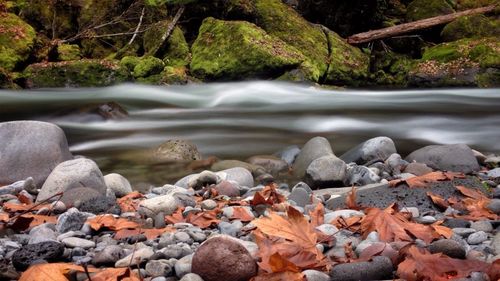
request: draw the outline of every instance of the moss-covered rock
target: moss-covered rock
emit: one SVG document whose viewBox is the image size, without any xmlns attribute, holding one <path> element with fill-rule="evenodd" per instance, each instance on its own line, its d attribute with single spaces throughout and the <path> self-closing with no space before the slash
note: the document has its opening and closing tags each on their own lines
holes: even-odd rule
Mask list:
<svg viewBox="0 0 500 281">
<path fill-rule="evenodd" d="M 406 17 L 407 21 L 415 21 L 442 15 L 449 14 L 454 12 L 453 8 L 447 0 L 413 0 L 407 7 L 407 12 Z"/>
<path fill-rule="evenodd" d="M 365 82 L 365 78 L 367 78 L 369 69 L 369 57 L 359 49 L 349 44 L 342 38 L 332 31 L 328 31 L 327 34 L 329 42 L 330 54 L 328 61 L 329 63 L 326 76 L 323 82 L 327 84 L 359 86 Z"/>
<path fill-rule="evenodd" d="M 80 60 L 74 61 L 47 63 L 41 63 L 29 65 L 23 73 L 26 79 L 27 87 L 32 88 L 65 87 L 84 87 L 107 86 L 129 80 L 130 76 L 127 70 L 115 61 L 101 60 Z"/>
<path fill-rule="evenodd" d="M 464 10 L 482 7 L 497 3 L 498 3 L 498 0 L 456 0 L 457 6 L 457 10 L 461 11 Z"/>
<path fill-rule="evenodd" d="M 20 87 L 16 84 L 14 82 L 11 74 L 4 69 L 0 67 L 0 89 L 20 89 Z"/>
<path fill-rule="evenodd" d="M 74 44 L 62 44 L 57 46 L 57 60 L 60 61 L 68 61 L 77 60 L 81 58 L 80 48 L 78 45 Z"/>
<path fill-rule="evenodd" d="M 378 51 L 373 53 L 372 57 L 371 68 L 372 72 L 370 76 L 370 79 L 374 85 L 386 87 L 406 87 L 408 82 L 408 73 L 419 61 L 410 58 L 410 57 L 390 51 Z"/>
<path fill-rule="evenodd" d="M 23 0 L 21 6 L 20 14 L 25 20 L 39 31 L 44 33 L 51 39 L 69 37 L 75 34 L 78 30 L 78 26 L 76 21 L 76 17 L 80 10 L 80 1 L 64 1 L 42 0 Z"/>
<path fill-rule="evenodd" d="M 175 27 L 167 40 L 164 49 L 160 49 L 161 39 L 159 35 L 163 33 L 171 21 L 162 21 L 155 24 L 145 32 L 143 39 L 144 52 L 148 55 L 154 55 L 163 59 L 165 65 L 172 66 L 185 66 L 189 64 L 190 60 L 190 50 L 185 38 L 183 32 L 179 27 Z M 155 55 L 152 53 L 156 50 L 158 50 Z"/>
<path fill-rule="evenodd" d="M 455 41 L 464 38 L 492 36 L 500 34 L 500 20 L 492 20 L 483 15 L 472 15 L 470 16 L 464 16 L 457 19 L 453 21 L 446 25 L 442 31 L 441 36 L 444 41 Z"/>
<path fill-rule="evenodd" d="M 302 53 L 306 58 L 302 65 L 307 74 L 308 79 L 317 83 L 323 75 L 327 72 L 329 52 L 328 47 L 328 42 L 325 34 L 320 27 L 312 25 L 303 18 L 293 9 L 279 0 L 254 0 L 253 2 L 255 9 L 257 25 L 261 27 L 270 35 L 279 38 L 288 44 L 294 47 Z"/>
<path fill-rule="evenodd" d="M 280 40 L 269 35 L 263 30 L 255 25 L 244 21 L 224 21 L 211 18 L 206 18 L 200 28 L 198 37 L 192 46 L 192 60 L 190 66 L 191 73 L 196 77 L 208 80 L 222 80 L 245 79 L 259 77 L 270 77 L 280 75 L 286 70 L 297 66 L 305 59 L 297 50 Z"/>
<path fill-rule="evenodd" d="M 132 74 L 135 78 L 146 77 L 153 75 L 158 74 L 164 69 L 164 64 L 162 60 L 158 58 L 150 56 L 146 56 L 141 58 L 140 59 L 134 67 Z"/>
<path fill-rule="evenodd" d="M 410 85 L 423 87 L 426 86 L 441 87 L 446 86 L 479 86 L 498 87 L 498 76 L 500 73 L 500 40 L 494 37 L 478 39 L 463 39 L 452 42 L 440 44 L 434 47 L 425 50 L 422 60 L 410 72 Z"/>
<path fill-rule="evenodd" d="M 3 68 L 8 71 L 15 69 L 18 65 L 27 59 L 33 47 L 35 38 L 36 37 L 35 30 L 16 15 L 9 13 L 0 13 L 0 68 Z"/>
<path fill-rule="evenodd" d="M 120 64 L 124 67 L 130 72 L 134 72 L 133 71 L 136 65 L 140 62 L 141 58 L 134 56 L 126 56 L 121 59 Z"/>
</svg>

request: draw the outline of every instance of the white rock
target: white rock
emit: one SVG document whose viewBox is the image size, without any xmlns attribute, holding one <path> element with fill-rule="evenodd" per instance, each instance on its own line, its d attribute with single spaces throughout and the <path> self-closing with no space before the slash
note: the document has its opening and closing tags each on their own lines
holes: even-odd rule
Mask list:
<svg viewBox="0 0 500 281">
<path fill-rule="evenodd" d="M 114 191 L 116 197 L 122 197 L 132 192 L 132 188 L 129 181 L 126 178 L 119 174 L 115 173 L 112 173 L 105 176 L 104 175 L 104 180 L 107 187 Z"/>
</svg>

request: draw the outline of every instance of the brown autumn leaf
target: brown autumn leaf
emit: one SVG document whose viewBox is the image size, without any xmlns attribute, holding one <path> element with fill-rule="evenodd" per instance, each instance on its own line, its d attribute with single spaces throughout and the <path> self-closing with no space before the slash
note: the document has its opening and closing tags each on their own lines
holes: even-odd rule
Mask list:
<svg viewBox="0 0 500 281">
<path fill-rule="evenodd" d="M 233 213 L 230 219 L 236 219 L 240 220 L 244 222 L 248 222 L 254 219 L 254 216 L 253 216 L 249 214 L 249 210 L 247 208 L 240 206 L 234 206 L 233 209 Z"/>
<path fill-rule="evenodd" d="M 371 231 L 378 231 L 381 240 L 386 242 L 401 241 L 413 241 L 415 237 L 429 243 L 436 238 L 440 238 L 438 234 L 434 232 L 432 228 L 428 226 L 412 222 L 406 217 L 404 213 L 398 212 L 396 203 L 383 210 L 376 208 L 367 208 L 365 211 L 366 215 L 361 222 L 361 231 L 365 238 Z"/>
<path fill-rule="evenodd" d="M 170 226 L 166 226 L 168 227 L 157 229 L 145 229 L 141 228 L 131 229 L 122 229 L 117 231 L 114 236 L 114 239 L 121 240 L 119 239 L 124 239 L 129 237 L 138 235 L 143 234 L 148 240 L 152 240 L 160 236 L 164 233 L 170 233 L 175 232 L 174 228 Z"/>
<path fill-rule="evenodd" d="M 15 219 L 10 226 L 10 228 L 15 230 L 18 231 L 23 231 L 45 223 L 57 223 L 57 217 L 53 216 L 39 215 L 33 214 L 27 213 L 29 214 L 24 214 L 20 216 L 15 217 Z M 12 217 L 11 220 L 13 219 Z"/>
<path fill-rule="evenodd" d="M 203 229 L 210 227 L 213 224 L 217 224 L 221 221 L 217 218 L 217 216 L 220 211 L 221 210 L 215 209 L 214 210 L 206 211 L 195 213 L 189 213 L 186 218 L 186 221 Z"/>
<path fill-rule="evenodd" d="M 444 237 L 449 240 L 452 236 L 453 235 L 453 231 L 449 228 L 445 226 L 441 225 L 443 223 L 442 219 L 441 221 L 438 221 L 430 225 L 430 226 L 435 232 Z"/>
<path fill-rule="evenodd" d="M 71 271 L 85 272 L 83 267 L 68 263 L 46 263 L 44 264 L 36 264 L 29 267 L 20 277 L 19 281 L 67 281 L 69 280 L 68 276 Z"/>
<path fill-rule="evenodd" d="M 113 231 L 118 231 L 122 229 L 136 229 L 140 227 L 138 223 L 130 221 L 126 219 L 122 218 L 116 218 L 112 215 L 106 214 L 104 215 L 99 215 L 92 218 L 87 219 L 87 223 L 90 225 L 93 230 L 97 231 L 102 228 L 106 228 Z"/>
<path fill-rule="evenodd" d="M 141 281 L 142 279 L 136 274 L 128 268 L 107 268 L 91 276 L 91 280 L 92 281 Z M 85 280 L 90 281 L 89 278 Z"/>
<path fill-rule="evenodd" d="M 429 184 L 439 181 L 443 181 L 452 180 L 455 178 L 462 178 L 466 177 L 461 173 L 436 171 L 438 172 L 432 172 L 425 174 L 421 176 L 413 177 L 405 180 L 403 179 L 393 180 L 389 182 L 390 187 L 395 187 L 401 184 L 405 183 L 411 188 L 424 188 L 429 186 Z"/>
<path fill-rule="evenodd" d="M 186 222 L 185 217 L 184 219 L 182 212 L 183 214 L 184 207 L 179 207 L 175 212 L 170 215 L 166 216 L 165 217 L 165 222 L 169 224 L 173 224 L 182 222 Z"/>
<path fill-rule="evenodd" d="M 3 213 L 0 213 L 0 222 L 9 222 L 9 214 L 5 213 L 1 212 Z"/>
<path fill-rule="evenodd" d="M 435 254 L 431 254 L 425 250 L 417 248 L 416 246 L 411 246 L 406 252 L 405 260 L 398 265 L 397 273 L 399 277 L 408 281 L 430 280 L 437 281 L 446 281 L 452 279 L 464 278 L 469 276 L 473 272 L 485 272 L 489 274 L 491 280 L 497 280 L 498 278 L 497 274 L 500 265 L 496 264 L 491 264 L 477 260 L 468 260 L 454 259 L 440 253 Z"/>
<path fill-rule="evenodd" d="M 306 281 L 306 279 L 304 275 L 300 272 L 293 272 L 288 271 L 284 272 L 268 273 L 263 273 L 253 277 L 249 280 L 251 281 Z"/>
<path fill-rule="evenodd" d="M 38 204 L 40 205 L 32 204 L 18 204 L 6 202 L 2 206 L 4 210 L 4 211 L 11 212 L 22 212 L 31 210 L 36 211 L 37 211 L 43 208 L 47 208 L 51 209 L 51 205 L 49 204 Z"/>
<path fill-rule="evenodd" d="M 324 224 L 324 215 L 325 211 L 324 206 L 322 203 L 318 203 L 314 209 L 309 212 L 309 214 L 311 221 L 311 227 L 315 228 L 316 227 L 320 225 Z"/>
<path fill-rule="evenodd" d="M 133 191 L 135 192 L 130 193 L 125 196 L 121 198 L 117 199 L 117 203 L 119 206 L 122 212 L 133 212 L 137 211 L 139 204 L 141 200 L 140 199 L 144 198 L 144 195 L 143 195 L 137 191 Z"/>
<path fill-rule="evenodd" d="M 360 209 L 356 202 L 356 189 L 353 185 L 352 188 L 345 200 L 345 203 L 348 209 L 360 210 L 358 209 Z"/>
<path fill-rule="evenodd" d="M 286 198 L 275 189 L 277 188 L 276 184 L 270 184 L 272 185 L 265 186 L 263 190 L 255 193 L 254 197 L 253 198 L 250 202 L 252 206 L 263 204 L 271 205 L 278 204 L 286 202 Z"/>
<path fill-rule="evenodd" d="M 431 200 L 435 205 L 444 210 L 445 209 L 449 207 L 449 204 L 445 199 L 438 195 L 431 192 L 426 192 L 427 196 L 429 196 Z"/>
<path fill-rule="evenodd" d="M 344 218 L 341 216 L 339 216 L 333 220 L 329 223 L 334 225 L 339 229 L 346 229 L 356 233 L 358 233 L 362 230 L 360 228 L 361 226 L 361 222 L 364 218 L 360 216 L 355 216 L 348 218 Z"/>
<path fill-rule="evenodd" d="M 461 207 L 466 209 L 468 211 L 468 215 L 456 216 L 462 218 L 470 220 L 483 220 L 485 219 L 496 220 L 500 219 L 500 216 L 499 216 L 488 209 L 487 207 L 491 200 L 478 190 L 461 186 L 455 186 L 464 196 L 468 197 L 461 200 L 461 205 L 456 208 Z"/>
<path fill-rule="evenodd" d="M 32 198 L 29 197 L 22 193 L 21 193 L 17 195 L 18 200 L 23 204 L 29 205 L 33 204 Z"/>
</svg>

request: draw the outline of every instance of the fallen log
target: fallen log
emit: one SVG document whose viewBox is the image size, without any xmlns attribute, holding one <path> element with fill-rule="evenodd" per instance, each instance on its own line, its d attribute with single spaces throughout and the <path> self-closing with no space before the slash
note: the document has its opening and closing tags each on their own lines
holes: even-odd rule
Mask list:
<svg viewBox="0 0 500 281">
<path fill-rule="evenodd" d="M 412 31 L 419 30 L 442 24 L 448 23 L 460 17 L 470 15 L 487 13 L 495 10 L 498 4 L 494 4 L 484 7 L 471 9 L 456 13 L 439 16 L 402 24 L 385 28 L 374 30 L 353 35 L 347 38 L 347 42 L 351 44 L 359 44 L 368 42 L 379 39 L 387 38 L 407 33 Z"/>
</svg>

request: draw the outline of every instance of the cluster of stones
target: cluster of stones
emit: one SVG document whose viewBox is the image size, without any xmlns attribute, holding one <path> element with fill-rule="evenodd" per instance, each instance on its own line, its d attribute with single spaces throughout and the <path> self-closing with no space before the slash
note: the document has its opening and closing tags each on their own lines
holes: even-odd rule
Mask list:
<svg viewBox="0 0 500 281">
<path fill-rule="evenodd" d="M 445 170 L 472 174 L 490 187 L 493 199 L 487 208 L 500 215 L 500 167 L 486 172 L 481 167 L 498 165 L 500 158 L 493 156 L 485 156 L 464 145 L 440 145 L 428 146 L 415 151 L 403 159 L 397 152 L 393 141 L 385 136 L 370 139 L 337 158 L 330 144 L 325 138 L 315 136 L 302 147 L 288 147 L 273 157 L 256 156 L 249 159 L 250 163 L 231 161 L 232 167 L 215 172 L 206 171 L 184 177 L 172 185 L 151 188 L 146 192 L 137 212 L 121 212 L 115 201 L 133 191 L 127 179 L 118 174 L 103 175 L 94 161 L 83 157 L 73 157 L 69 151 L 64 132 L 58 127 L 48 123 L 29 121 L 0 123 L 0 143 L 7 145 L 0 147 L 0 178 L 5 186 L 0 187 L 0 202 L 20 203 L 17 198 L 20 194 L 34 202 L 54 201 L 51 208 L 37 210 L 38 214 L 57 214 L 57 222 L 41 224 L 24 233 L 7 232 L 0 240 L 0 278 L 15 279 L 32 264 L 61 261 L 83 264 L 92 264 L 97 267 L 132 267 L 151 281 L 196 280 L 214 281 L 223 278 L 230 280 L 247 280 L 257 273 L 256 259 L 259 250 L 251 233 L 252 224 L 231 219 L 235 207 L 224 206 L 219 224 L 204 230 L 190 223 L 177 223 L 172 226 L 176 231 L 163 234 L 155 239 L 149 240 L 141 234 L 116 241 L 111 231 L 94 231 L 86 221 L 99 214 L 112 214 L 118 217 L 141 220 L 145 228 L 165 228 L 165 216 L 173 213 L 180 207 L 184 207 L 183 215 L 212 210 L 219 206 L 215 200 L 209 199 L 196 203 L 194 194 L 203 194 L 207 187 L 214 189 L 221 198 L 248 200 L 267 183 L 274 180 L 271 173 L 292 169 L 302 181 L 291 187 L 281 182 L 278 189 L 296 209 L 306 214 L 319 202 L 326 206 L 325 223 L 317 227 L 318 231 L 336 238 L 334 246 L 318 242 L 317 247 L 328 257 L 345 258 L 345 244 L 350 243 L 357 254 L 372 245 L 385 244 L 388 251 L 397 251 L 402 244 L 382 242 L 376 230 L 363 239 L 360 235 L 327 223 L 338 217 L 364 216 L 362 211 L 339 208 L 338 200 L 350 189 L 343 186 L 358 185 L 358 197 L 365 197 L 375 190 L 385 192 L 389 180 L 406 179 L 436 170 Z M 411 213 L 415 221 L 426 225 L 441 220 L 454 231 L 452 238 L 438 240 L 430 244 L 417 240 L 417 245 L 428 248 L 432 253 L 443 253 L 454 258 L 493 262 L 500 257 L 500 234 L 497 234 L 498 222 L 485 220 L 473 222 L 445 216 L 457 212 L 451 208 L 442 212 L 420 206 L 417 202 L 427 196 L 423 195 L 401 205 L 401 209 Z M 390 258 L 379 256 L 370 261 L 335 265 L 329 273 L 306 269 L 303 273 L 310 280 L 375 280 L 392 279 L 395 267 Z M 258 217 L 266 213 L 266 209 L 247 206 L 248 217 Z M 473 280 L 486 280 L 480 273 L 476 273 Z M 84 280 L 88 277 L 83 273 L 76 276 L 77 280 Z M 176 141 L 188 150 L 193 148 Z"/>
</svg>

